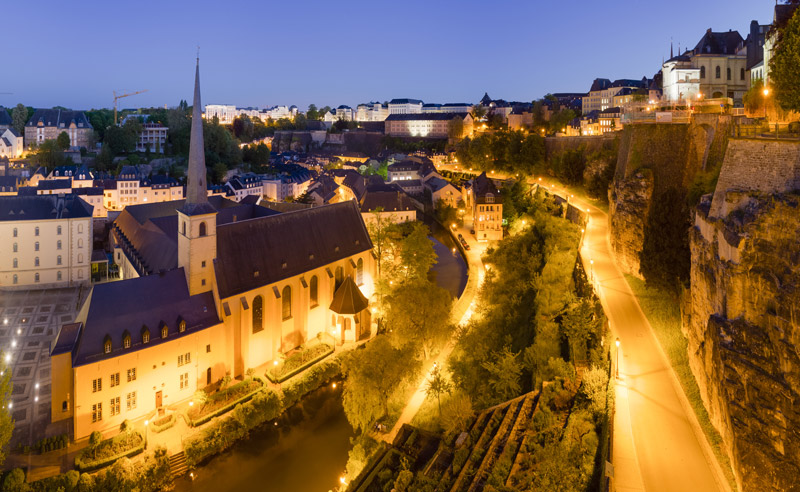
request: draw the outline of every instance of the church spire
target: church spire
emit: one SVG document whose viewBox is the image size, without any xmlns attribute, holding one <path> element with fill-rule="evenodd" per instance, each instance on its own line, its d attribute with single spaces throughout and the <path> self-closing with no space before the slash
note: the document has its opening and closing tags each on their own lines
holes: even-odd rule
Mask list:
<svg viewBox="0 0 800 492">
<path fill-rule="evenodd" d="M 207 195 L 206 178 L 206 169 L 204 151 L 203 127 L 199 77 L 199 52 L 198 54 L 196 69 L 192 117 L 190 140 L 190 146 L 186 195 L 184 210 L 189 214 L 200 212 L 204 213 L 209 208 Z"/>
</svg>

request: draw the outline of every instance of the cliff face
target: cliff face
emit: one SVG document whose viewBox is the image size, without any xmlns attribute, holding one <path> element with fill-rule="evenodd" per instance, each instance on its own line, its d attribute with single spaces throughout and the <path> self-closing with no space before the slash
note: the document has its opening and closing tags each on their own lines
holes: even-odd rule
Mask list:
<svg viewBox="0 0 800 492">
<path fill-rule="evenodd" d="M 644 240 L 644 226 L 647 222 L 651 204 L 671 188 L 677 188 L 684 196 L 698 172 L 716 168 L 721 164 L 727 143 L 730 120 L 728 116 L 714 115 L 696 115 L 690 124 L 665 124 L 629 125 L 622 131 L 613 185 L 609 191 L 611 243 L 618 261 L 626 273 L 641 277 L 639 257 Z"/>
<path fill-rule="evenodd" d="M 740 488 L 747 491 L 797 490 L 800 473 L 800 194 L 800 144 L 787 142 L 734 140 L 729 145 L 713 200 L 708 194 L 696 209 L 694 227 L 690 230 L 691 266 L 690 308 L 684 317 L 690 363 L 712 421 L 720 432 L 731 459 Z"/>
</svg>

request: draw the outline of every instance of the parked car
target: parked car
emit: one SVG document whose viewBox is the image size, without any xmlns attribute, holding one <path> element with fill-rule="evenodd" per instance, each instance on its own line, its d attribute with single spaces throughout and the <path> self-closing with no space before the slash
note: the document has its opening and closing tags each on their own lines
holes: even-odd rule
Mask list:
<svg viewBox="0 0 800 492">
<path fill-rule="evenodd" d="M 463 240 L 463 238 L 462 234 L 459 233 L 457 236 L 459 240 Z"/>
</svg>

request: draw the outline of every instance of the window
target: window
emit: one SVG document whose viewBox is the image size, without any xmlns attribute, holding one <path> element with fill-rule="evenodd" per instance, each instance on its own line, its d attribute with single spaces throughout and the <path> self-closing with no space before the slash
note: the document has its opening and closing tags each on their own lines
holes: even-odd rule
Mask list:
<svg viewBox="0 0 800 492">
<path fill-rule="evenodd" d="M 13 243 L 13 252 L 16 253 L 18 252 L 18 245 L 15 241 L 15 243 Z"/>
<path fill-rule="evenodd" d="M 123 347 L 127 349 L 131 347 L 131 335 L 126 332 L 123 337 Z"/>
<path fill-rule="evenodd" d="M 57 280 L 60 281 L 62 280 L 62 273 L 63 272 L 59 271 L 57 273 Z"/>
<path fill-rule="evenodd" d="M 185 353 L 187 354 L 182 354 L 178 356 L 178 365 L 179 367 L 183 365 L 188 364 L 191 362 L 190 352 Z"/>
<path fill-rule="evenodd" d="M 19 229 L 15 228 L 13 230 L 13 237 L 18 237 L 18 230 Z"/>
<path fill-rule="evenodd" d="M 63 256 L 59 255 L 57 257 L 57 265 L 62 265 L 62 257 Z"/>
<path fill-rule="evenodd" d="M 62 233 L 62 226 L 58 225 L 60 226 L 57 226 L 57 235 L 61 235 Z"/>
<path fill-rule="evenodd" d="M 253 299 L 252 314 L 252 329 L 253 333 L 259 332 L 263 330 L 263 296 L 259 295 Z"/>
<path fill-rule="evenodd" d="M 102 390 L 102 378 L 92 379 L 92 392 L 94 393 L 98 392 Z"/>
<path fill-rule="evenodd" d="M 290 319 L 292 315 L 291 312 L 291 287 L 286 285 L 282 291 L 282 319 L 285 320 Z"/>
<path fill-rule="evenodd" d="M 206 346 L 206 353 L 210 353 L 211 351 L 211 345 L 209 344 L 207 345 Z"/>
<path fill-rule="evenodd" d="M 343 270 L 344 269 L 340 266 L 336 268 L 335 273 L 335 286 L 334 290 L 338 289 L 338 288 L 344 280 Z"/>
<path fill-rule="evenodd" d="M 40 265 L 40 261 L 39 257 L 35 257 L 34 262 L 34 266 L 38 266 L 37 267 Z"/>
<path fill-rule="evenodd" d="M 127 382 L 131 382 L 136 380 L 136 368 L 132 368 L 127 370 Z"/>
<path fill-rule="evenodd" d="M 131 410 L 136 408 L 136 392 L 134 391 L 135 392 L 127 393 L 126 398 L 126 408 L 127 410 Z"/>
<path fill-rule="evenodd" d="M 142 340 L 144 344 L 145 344 L 149 343 L 150 339 L 150 333 L 146 326 L 142 328 Z"/>
<path fill-rule="evenodd" d="M 111 353 L 112 345 L 111 339 L 110 336 L 106 335 L 104 342 L 104 353 L 107 354 Z"/>
<path fill-rule="evenodd" d="M 207 234 L 207 227 L 205 222 L 201 222 L 199 226 L 199 236 L 202 237 L 206 236 Z"/>
<path fill-rule="evenodd" d="M 182 225 L 182 233 L 185 237 L 186 235 L 186 222 L 183 222 Z"/>
<path fill-rule="evenodd" d="M 81 253 L 82 254 L 78 254 L 78 257 L 77 262 L 80 264 L 84 263 L 83 262 L 83 254 Z"/>
<path fill-rule="evenodd" d="M 59 240 L 57 242 L 57 250 L 61 250 L 62 248 L 62 242 L 63 241 Z"/>
<path fill-rule="evenodd" d="M 363 275 L 364 263 L 362 258 L 359 258 L 357 263 L 356 274 L 356 282 L 358 286 L 363 285 Z"/>
<path fill-rule="evenodd" d="M 168 333 L 168 329 L 166 325 L 163 325 L 161 329 L 161 338 L 163 339 L 167 338 Z"/>
<path fill-rule="evenodd" d="M 35 273 L 34 279 L 37 284 L 40 280 L 40 275 L 39 273 Z M 38 265 L 38 260 L 37 262 L 37 267 Z"/>
<path fill-rule="evenodd" d="M 13 264 L 13 268 L 18 268 L 18 259 L 16 258 L 14 258 L 12 262 Z"/>
<path fill-rule="evenodd" d="M 740 80 L 745 80 L 745 70 L 746 69 L 742 68 L 740 70 Z"/>
<path fill-rule="evenodd" d="M 110 379 L 110 387 L 114 387 L 119 385 L 120 383 L 120 373 L 119 372 L 111 374 Z"/>
<path fill-rule="evenodd" d="M 204 268 L 206 267 L 206 262 L 204 259 L 201 263 L 201 267 Z"/>
<path fill-rule="evenodd" d="M 39 226 L 35 227 L 35 236 L 39 237 L 39 227 L 37 227 Z"/>
<path fill-rule="evenodd" d="M 65 412 L 67 412 L 68 408 L 67 401 L 62 401 L 62 413 Z"/>
<path fill-rule="evenodd" d="M 731 69 L 729 66 L 726 71 L 727 79 L 727 80 L 731 80 L 732 76 Z"/>
<path fill-rule="evenodd" d="M 35 251 L 39 251 L 40 249 L 40 244 L 37 240 L 37 242 L 35 242 L 34 249 Z"/>
<path fill-rule="evenodd" d="M 102 421 L 102 403 L 92 404 L 92 422 Z"/>
<path fill-rule="evenodd" d="M 180 320 L 178 324 L 179 328 L 179 332 L 183 333 L 186 329 L 186 324 L 185 320 Z"/>
<path fill-rule="evenodd" d="M 78 224 L 78 231 L 76 232 L 81 233 L 83 232 L 83 224 Z"/>
<path fill-rule="evenodd" d="M 188 373 L 185 373 L 180 375 L 180 388 L 181 390 L 189 387 L 189 384 Z"/>
<path fill-rule="evenodd" d="M 112 398 L 110 401 L 110 412 L 111 416 L 119 415 L 120 411 L 120 399 L 121 398 L 117 397 L 116 398 Z"/>
<path fill-rule="evenodd" d="M 83 248 L 83 239 L 81 238 L 79 238 L 77 242 L 77 247 L 79 248 Z"/>
<path fill-rule="evenodd" d="M 315 307 L 319 305 L 318 298 L 318 278 L 316 275 L 311 277 L 309 290 L 310 300 L 311 307 Z"/>
<path fill-rule="evenodd" d="M 19 275 L 15 274 L 13 276 L 13 284 L 17 284 L 18 282 L 18 276 Z M 16 267 L 16 260 L 15 258 L 15 263 L 14 267 Z"/>
<path fill-rule="evenodd" d="M 717 66 L 715 70 L 715 75 L 717 79 L 721 78 L 721 67 L 719 66 Z"/>
</svg>

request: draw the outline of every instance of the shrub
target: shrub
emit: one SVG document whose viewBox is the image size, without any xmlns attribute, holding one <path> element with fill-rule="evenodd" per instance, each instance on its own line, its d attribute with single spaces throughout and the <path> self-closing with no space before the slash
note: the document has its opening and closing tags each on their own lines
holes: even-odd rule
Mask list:
<svg viewBox="0 0 800 492">
<path fill-rule="evenodd" d="M 600 368 L 594 367 L 583 375 L 583 380 L 581 388 L 581 393 L 589 400 L 591 409 L 596 417 L 601 416 L 606 411 L 607 388 L 609 379 L 606 371 Z"/>
<path fill-rule="evenodd" d="M 268 370 L 266 374 L 269 380 L 276 383 L 284 381 L 303 370 L 306 367 L 333 353 L 334 349 L 332 346 L 324 343 L 317 343 L 319 344 L 299 350 L 276 366 Z"/>
<path fill-rule="evenodd" d="M 28 489 L 25 483 L 25 472 L 20 468 L 14 468 L 6 475 L 3 481 L 3 490 L 10 492 L 21 492 Z"/>
<path fill-rule="evenodd" d="M 217 416 L 232 410 L 239 403 L 247 401 L 255 395 L 262 386 L 263 383 L 257 377 L 252 380 L 246 380 L 229 387 L 226 391 L 216 393 L 208 397 L 205 403 L 192 406 L 185 414 L 187 422 L 192 426 L 197 426 L 205 423 Z"/>
<path fill-rule="evenodd" d="M 408 470 L 403 470 L 399 473 L 394 485 L 394 490 L 398 492 L 405 492 L 412 481 L 414 477 L 413 473 Z"/>
<path fill-rule="evenodd" d="M 458 474 L 461 470 L 466 462 L 469 455 L 469 450 L 466 446 L 455 450 L 453 461 L 452 460 L 453 474 L 454 476 Z"/>
<path fill-rule="evenodd" d="M 122 433 L 108 439 L 100 441 L 97 445 L 88 447 L 78 454 L 75 458 L 75 467 L 80 471 L 92 471 L 109 465 L 122 458 L 132 456 L 142 452 L 144 448 L 144 440 L 140 432 L 133 432 L 131 433 Z M 97 436 L 93 432 L 89 442 L 96 441 Z"/>
<path fill-rule="evenodd" d="M 162 432 L 174 426 L 176 419 L 176 414 L 172 413 L 152 422 L 152 430 L 157 433 Z"/>
</svg>

